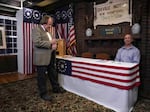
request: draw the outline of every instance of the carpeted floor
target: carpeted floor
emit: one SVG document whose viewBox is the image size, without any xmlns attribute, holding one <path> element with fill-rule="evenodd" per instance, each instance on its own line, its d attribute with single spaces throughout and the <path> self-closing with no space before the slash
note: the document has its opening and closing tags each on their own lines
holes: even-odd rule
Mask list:
<svg viewBox="0 0 150 112">
<path fill-rule="evenodd" d="M 33 79 L 29 79 L 22 81 L 12 82 L 14 83 L 2 84 L 0 86 L 0 112 L 113 112 L 115 111 L 106 108 L 93 102 L 81 97 L 69 92 L 67 92 L 63 94 L 55 94 L 51 92 L 50 85 L 49 88 L 50 94 L 54 97 L 54 101 L 52 103 L 50 102 L 46 102 L 39 98 L 37 88 L 37 84 L 36 78 L 31 78 Z M 150 112 L 150 100 L 140 99 L 137 103 L 133 111 L 134 112 Z"/>
</svg>

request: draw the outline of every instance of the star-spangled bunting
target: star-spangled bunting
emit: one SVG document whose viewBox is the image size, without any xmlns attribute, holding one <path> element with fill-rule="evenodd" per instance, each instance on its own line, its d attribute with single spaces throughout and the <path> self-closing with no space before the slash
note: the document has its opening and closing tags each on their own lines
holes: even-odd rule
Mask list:
<svg viewBox="0 0 150 112">
<path fill-rule="evenodd" d="M 79 78 L 80 79 L 89 81 L 94 83 L 101 84 L 108 86 L 109 86 L 121 89 L 128 90 L 136 86 L 139 86 L 140 84 L 139 69 L 138 65 L 136 65 L 133 67 L 132 68 L 120 67 L 119 66 L 117 67 L 111 65 L 97 64 L 91 63 L 89 62 L 85 62 L 73 60 L 72 61 L 63 59 L 57 59 L 56 63 L 57 67 L 58 74 L 59 73 L 65 75 L 71 76 L 75 78 Z"/>
<path fill-rule="evenodd" d="M 57 59 L 56 62 L 58 74 L 59 73 L 66 75 L 64 74 L 69 75 L 71 75 L 71 70 L 72 72 L 71 66 L 72 68 L 71 64 L 71 61 L 61 60 L 63 59 Z"/>
<path fill-rule="evenodd" d="M 24 16 L 23 21 L 28 23 L 32 23 L 39 24 L 40 21 L 43 16 L 47 14 L 48 13 L 37 11 L 39 10 L 35 10 L 28 8 L 24 8 L 23 11 Z"/>
<path fill-rule="evenodd" d="M 35 10 L 28 8 L 24 8 L 23 11 L 23 24 L 22 22 L 23 26 L 23 62 L 24 60 L 23 65 L 23 73 L 26 74 L 30 74 L 34 72 L 35 71 L 35 67 L 33 65 L 33 52 L 32 37 L 31 38 L 32 30 L 33 28 L 37 27 L 42 17 L 47 14 L 46 12 L 42 12 L 37 10 Z"/>
</svg>

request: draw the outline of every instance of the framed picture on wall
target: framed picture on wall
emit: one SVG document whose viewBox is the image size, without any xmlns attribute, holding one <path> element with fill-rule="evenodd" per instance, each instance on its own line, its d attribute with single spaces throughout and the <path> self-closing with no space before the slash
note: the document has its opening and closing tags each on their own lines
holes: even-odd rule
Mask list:
<svg viewBox="0 0 150 112">
<path fill-rule="evenodd" d="M 0 49 L 6 49 L 6 41 L 5 32 L 5 28 L 4 27 L 0 27 Z"/>
</svg>

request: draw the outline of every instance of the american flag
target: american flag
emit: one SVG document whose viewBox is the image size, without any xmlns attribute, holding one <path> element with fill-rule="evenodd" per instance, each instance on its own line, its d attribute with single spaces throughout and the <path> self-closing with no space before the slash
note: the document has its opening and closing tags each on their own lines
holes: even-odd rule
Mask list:
<svg viewBox="0 0 150 112">
<path fill-rule="evenodd" d="M 58 24 L 56 25 L 58 36 L 59 39 L 63 39 L 67 40 L 68 29 L 66 28 L 68 28 L 67 23 L 61 23 L 63 24 Z"/>
<path fill-rule="evenodd" d="M 71 60 L 73 61 L 62 59 L 57 58 L 57 67 L 58 73 L 70 76 L 84 80 L 86 80 L 95 83 L 102 84 L 104 85 L 113 87 L 121 89 L 128 90 L 136 86 L 139 86 L 140 82 L 139 71 L 139 65 L 136 65 L 131 68 L 115 66 L 110 65 L 98 64 L 87 62 L 79 61 Z"/>
<path fill-rule="evenodd" d="M 62 8 L 57 10 L 55 14 L 56 18 L 56 22 L 58 37 L 60 39 L 64 39 L 66 41 L 67 53 L 67 54 L 75 56 L 77 55 L 76 44 L 75 30 L 74 26 L 73 13 L 73 5 L 71 4 L 68 5 Z"/>
<path fill-rule="evenodd" d="M 69 30 L 68 40 L 67 49 L 68 54 L 75 56 L 77 55 L 76 46 L 76 42 L 75 33 L 75 29 L 73 24 L 72 24 Z"/>
</svg>

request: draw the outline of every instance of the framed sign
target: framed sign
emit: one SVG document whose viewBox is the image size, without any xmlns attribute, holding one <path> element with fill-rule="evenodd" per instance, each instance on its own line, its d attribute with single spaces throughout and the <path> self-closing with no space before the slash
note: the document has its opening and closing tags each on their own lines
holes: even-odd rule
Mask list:
<svg viewBox="0 0 150 112">
<path fill-rule="evenodd" d="M 109 35 L 117 35 L 122 33 L 122 31 L 121 27 L 120 27 L 116 26 L 118 27 L 114 27 L 104 28 L 100 28 L 100 35 L 104 36 Z"/>
<path fill-rule="evenodd" d="M 5 32 L 5 28 L 4 27 L 0 27 L 0 49 L 6 49 L 6 41 Z"/>
</svg>

